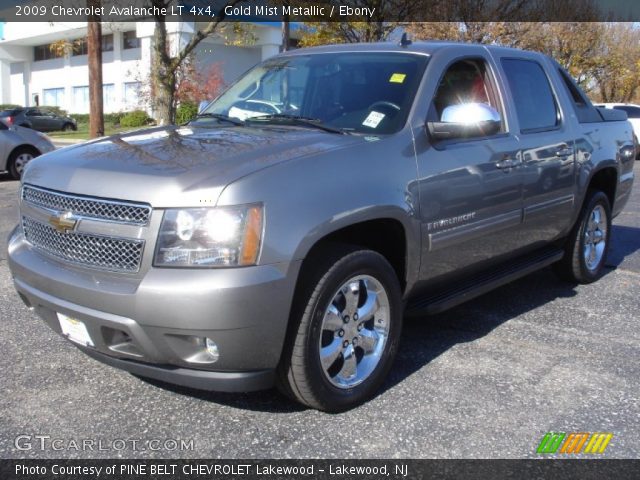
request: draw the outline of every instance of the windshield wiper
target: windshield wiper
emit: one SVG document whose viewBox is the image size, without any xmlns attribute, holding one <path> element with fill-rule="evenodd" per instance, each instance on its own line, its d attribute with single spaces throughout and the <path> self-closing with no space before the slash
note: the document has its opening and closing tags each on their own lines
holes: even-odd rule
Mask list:
<svg viewBox="0 0 640 480">
<path fill-rule="evenodd" d="M 261 121 L 270 121 L 272 120 L 291 123 L 292 124 L 306 126 L 337 134 L 349 134 L 344 130 L 323 124 L 320 119 L 286 114 L 270 114 L 247 118 L 246 122 Z"/>
<path fill-rule="evenodd" d="M 242 120 L 227 116 L 227 115 L 215 113 L 210 113 L 204 112 L 206 113 L 200 113 L 196 115 L 196 118 L 213 118 L 218 120 L 223 121 L 229 122 L 235 125 L 241 126 L 245 124 Z"/>
</svg>

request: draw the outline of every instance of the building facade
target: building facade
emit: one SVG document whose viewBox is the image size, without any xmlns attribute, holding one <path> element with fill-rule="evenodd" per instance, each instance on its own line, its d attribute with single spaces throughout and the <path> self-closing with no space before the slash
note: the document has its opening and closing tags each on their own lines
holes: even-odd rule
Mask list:
<svg viewBox="0 0 640 480">
<path fill-rule="evenodd" d="M 57 106 L 73 114 L 89 113 L 88 64 L 86 38 L 87 22 L 77 23 L 20 22 L 3 24 L 3 38 L 0 42 L 0 104 Z M 154 28 L 154 22 L 103 23 L 103 82 L 104 112 L 109 113 L 147 107 L 144 98 L 150 75 Z M 194 58 L 199 69 L 215 63 L 220 64 L 225 83 L 229 84 L 242 73 L 257 63 L 279 52 L 281 37 L 280 27 L 276 24 L 251 24 L 251 34 L 253 41 L 242 46 L 231 46 L 228 38 L 215 35 L 203 40 L 196 49 Z M 201 25 L 190 22 L 167 22 L 170 43 L 174 49 L 184 45 Z"/>
</svg>

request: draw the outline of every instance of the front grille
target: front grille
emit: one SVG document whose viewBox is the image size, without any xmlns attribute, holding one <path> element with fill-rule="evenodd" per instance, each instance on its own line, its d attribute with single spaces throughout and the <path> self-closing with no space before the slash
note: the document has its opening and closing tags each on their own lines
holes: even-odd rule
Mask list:
<svg viewBox="0 0 640 480">
<path fill-rule="evenodd" d="M 70 211 L 77 216 L 127 224 L 146 225 L 149 221 L 151 213 L 151 207 L 147 205 L 72 195 L 25 185 L 22 190 L 22 200 L 33 205 L 55 211 Z"/>
<path fill-rule="evenodd" d="M 73 232 L 69 233 L 60 233 L 50 226 L 27 217 L 22 216 L 22 224 L 25 237 L 33 246 L 46 253 L 72 263 L 97 268 L 114 271 L 135 272 L 139 271 L 144 244 L 143 240 L 116 239 L 114 238 Z"/>
</svg>

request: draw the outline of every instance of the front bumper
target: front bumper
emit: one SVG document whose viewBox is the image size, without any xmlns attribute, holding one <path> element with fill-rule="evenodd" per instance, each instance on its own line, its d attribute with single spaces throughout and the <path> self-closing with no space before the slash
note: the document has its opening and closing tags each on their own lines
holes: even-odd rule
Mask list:
<svg viewBox="0 0 640 480">
<path fill-rule="evenodd" d="M 58 313 L 80 320 L 85 324 L 94 346 L 78 346 L 88 354 L 103 362 L 139 375 L 194 388 L 224 391 L 247 391 L 268 388 L 273 384 L 273 372 L 279 361 L 285 337 L 289 313 L 300 263 L 283 264 L 224 269 L 150 269 L 140 276 L 96 271 L 67 264 L 38 252 L 23 237 L 18 227 L 9 238 L 9 265 L 16 289 L 25 303 L 37 313 L 55 331 L 62 335 Z M 218 345 L 219 359 L 214 363 L 203 363 L 198 360 L 205 336 Z"/>
</svg>

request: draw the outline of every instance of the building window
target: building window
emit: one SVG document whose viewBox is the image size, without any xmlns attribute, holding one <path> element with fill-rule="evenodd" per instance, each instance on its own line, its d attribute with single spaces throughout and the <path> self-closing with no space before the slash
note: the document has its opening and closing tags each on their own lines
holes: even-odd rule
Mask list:
<svg viewBox="0 0 640 480">
<path fill-rule="evenodd" d="M 83 113 L 89 110 L 89 86 L 79 86 L 77 87 L 73 87 L 73 108 L 75 113 Z"/>
<path fill-rule="evenodd" d="M 131 49 L 140 48 L 140 40 L 137 36 L 135 31 L 128 31 L 123 33 L 123 49 Z"/>
<path fill-rule="evenodd" d="M 127 107 L 134 107 L 138 105 L 139 101 L 140 82 L 128 82 L 124 84 L 124 99 L 123 97 L 124 102 Z"/>
<path fill-rule="evenodd" d="M 52 44 L 48 44 L 44 45 L 34 46 L 34 60 L 39 61 L 46 60 L 63 57 L 63 49 L 59 48 L 52 48 Z"/>
<path fill-rule="evenodd" d="M 115 102 L 115 84 L 103 84 L 103 104 L 105 109 L 110 109 Z"/>
<path fill-rule="evenodd" d="M 87 55 L 88 53 L 88 48 L 87 39 L 85 38 L 79 38 L 81 39 L 77 39 L 72 42 L 72 56 Z"/>
<path fill-rule="evenodd" d="M 84 38 L 77 39 L 72 42 L 72 56 L 87 55 L 88 53 L 88 42 L 86 37 Z M 113 51 L 113 34 L 109 34 L 107 35 L 103 35 L 101 40 L 102 52 Z"/>
<path fill-rule="evenodd" d="M 43 105 L 48 106 L 64 106 L 64 88 L 54 88 L 50 89 L 43 89 Z"/>
<path fill-rule="evenodd" d="M 73 88 L 73 108 L 75 113 L 82 113 L 90 110 L 90 101 L 89 86 L 78 86 Z M 115 84 L 103 84 L 103 104 L 105 108 L 108 108 L 115 103 Z"/>
<path fill-rule="evenodd" d="M 102 51 L 104 52 L 113 51 L 114 47 L 113 34 L 102 35 Z"/>
</svg>

